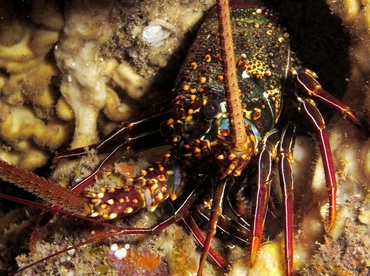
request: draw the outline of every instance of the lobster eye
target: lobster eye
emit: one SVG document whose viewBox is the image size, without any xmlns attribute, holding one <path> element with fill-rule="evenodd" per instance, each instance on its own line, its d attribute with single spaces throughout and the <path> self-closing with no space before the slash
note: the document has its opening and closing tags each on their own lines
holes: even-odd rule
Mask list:
<svg viewBox="0 0 370 276">
<path fill-rule="evenodd" d="M 173 128 L 170 127 L 167 123 L 167 121 L 163 121 L 160 126 L 160 131 L 161 133 L 164 137 L 168 138 L 174 135 L 175 132 Z"/>
<path fill-rule="evenodd" d="M 204 107 L 203 112 L 204 116 L 208 119 L 211 119 L 215 117 L 219 112 L 220 108 L 219 103 L 213 100 L 209 100 Z"/>
</svg>

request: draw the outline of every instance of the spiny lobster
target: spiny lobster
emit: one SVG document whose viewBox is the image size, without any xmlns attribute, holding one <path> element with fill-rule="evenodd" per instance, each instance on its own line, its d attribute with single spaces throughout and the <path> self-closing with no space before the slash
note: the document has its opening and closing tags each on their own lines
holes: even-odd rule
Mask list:
<svg viewBox="0 0 370 276">
<path fill-rule="evenodd" d="M 278 164 L 280 183 L 284 197 L 285 252 L 286 274 L 291 276 L 293 269 L 293 175 L 292 170 L 295 124 L 282 125 L 279 119 L 284 107 L 284 101 L 296 103 L 298 110 L 306 116 L 316 132 L 324 165 L 329 199 L 329 228 L 333 227 L 336 216 L 336 195 L 337 185 L 325 123 L 314 101 L 320 101 L 336 110 L 359 127 L 360 123 L 353 111 L 325 91 L 317 81 L 315 73 L 299 65 L 290 49 L 289 37 L 273 12 L 256 1 L 234 1 L 230 4 L 225 0 L 217 2 L 217 9 L 204 22 L 182 67 L 174 89 L 173 108 L 159 108 L 152 117 L 124 124 L 103 142 L 89 147 L 100 153 L 109 153 L 97 170 L 70 190 L 0 160 L 0 177 L 13 183 L 66 210 L 83 216 L 107 220 L 134 213 L 143 208 L 153 211 L 168 198 L 174 201 L 181 196 L 181 201 L 175 214 L 152 229 L 119 229 L 106 235 L 156 233 L 171 224 L 182 219 L 191 224 L 186 218 L 187 212 L 197 198 L 207 190 L 207 183 L 214 183 L 215 187 L 206 238 L 202 236 L 195 225 L 189 226 L 204 247 L 197 274 L 202 275 L 205 262 L 208 255 L 214 258 L 218 264 L 224 266 L 224 262 L 211 247 L 211 241 L 215 234 L 225 192 L 230 182 L 238 181 L 242 173 L 253 160 L 257 160 L 256 200 L 253 206 L 253 219 L 250 235 L 250 264 L 254 264 L 262 237 L 269 199 L 272 179 L 273 162 Z M 97 192 L 86 192 L 83 196 L 78 195 L 96 179 L 105 177 L 105 170 L 128 151 L 137 151 L 163 144 L 171 144 L 172 148 L 158 161 L 148 168 L 142 169 L 138 177 L 126 177 L 121 188 L 102 188 Z M 79 157 L 85 154 L 85 149 L 75 149 L 59 155 L 55 159 Z M 196 183 L 189 183 L 189 179 L 196 179 Z M 288 88 L 293 83 L 294 91 Z M 206 174 L 211 168 L 214 172 Z"/>
</svg>

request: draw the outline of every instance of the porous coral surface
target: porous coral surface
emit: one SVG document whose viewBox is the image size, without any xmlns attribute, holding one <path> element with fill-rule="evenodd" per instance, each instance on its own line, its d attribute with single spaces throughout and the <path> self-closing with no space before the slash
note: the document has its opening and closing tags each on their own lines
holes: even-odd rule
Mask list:
<svg viewBox="0 0 370 276">
<path fill-rule="evenodd" d="M 176 74 L 168 64 L 178 64 L 183 57 L 175 54 L 182 49 L 181 45 L 186 33 L 198 23 L 206 10 L 212 5 L 212 1 L 188 3 L 175 2 L 170 5 L 166 2 L 140 1 L 66 1 L 62 4 L 58 1 L 32 1 L 27 3 L 2 1 L 1 12 L 0 67 L 1 109 L 0 118 L 1 158 L 23 168 L 31 170 L 44 166 L 49 158 L 51 153 L 62 146 L 71 148 L 82 147 L 98 142 L 101 138 L 121 122 L 139 114 L 154 100 L 159 101 L 166 97 L 170 86 L 157 83 L 172 82 Z"/>
<path fill-rule="evenodd" d="M 0 62 L 0 94 L 0 136 L 2 146 L 0 150 L 1 158 L 24 168 L 31 170 L 45 165 L 49 157 L 49 150 L 54 150 L 67 141 L 70 134 L 69 124 L 56 116 L 55 105 L 59 97 L 58 88 L 53 84 L 58 80 L 60 73 L 51 54 L 51 50 L 60 38 L 60 33 L 64 23 L 62 15 L 57 5 L 53 2 L 36 1 L 32 6 L 19 2 L 1 1 L 0 6 L 1 17 Z"/>
</svg>

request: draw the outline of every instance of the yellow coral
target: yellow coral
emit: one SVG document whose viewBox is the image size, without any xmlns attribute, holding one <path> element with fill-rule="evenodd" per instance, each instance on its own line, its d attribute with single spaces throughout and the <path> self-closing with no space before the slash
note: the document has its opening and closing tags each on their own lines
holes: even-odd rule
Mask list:
<svg viewBox="0 0 370 276">
<path fill-rule="evenodd" d="M 31 109 L 23 107 L 10 107 L 8 116 L 1 121 L 0 126 L 0 133 L 3 138 L 4 139 L 9 142 L 22 140 L 30 138 L 35 141 L 36 144 L 41 145 L 46 145 L 51 148 L 55 148 L 61 145 L 61 143 L 65 141 L 68 136 L 68 128 L 65 124 L 61 124 L 57 121 L 51 120 L 46 123 L 42 120 L 36 117 L 36 116 Z"/>
<path fill-rule="evenodd" d="M 107 93 L 106 98 L 105 106 L 104 110 L 107 117 L 117 122 L 127 120 L 133 112 L 132 108 L 127 104 L 123 102 L 122 103 L 120 99 L 118 96 L 111 88 L 107 87 L 106 92 Z"/>
<path fill-rule="evenodd" d="M 66 8 L 66 22 L 63 35 L 59 42 L 55 52 L 58 66 L 64 75 L 60 90 L 65 100 L 74 112 L 75 124 L 75 131 L 73 140 L 71 144 L 71 148 L 82 147 L 99 141 L 97 126 L 97 121 L 100 110 L 104 107 L 106 99 L 105 72 L 105 65 L 100 53 L 100 44 L 110 37 L 111 33 L 109 28 L 106 24 L 112 2 L 105 2 L 103 6 L 96 1 L 87 6 L 84 3 L 76 2 Z M 91 18 L 91 14 L 94 14 L 94 18 Z"/>
<path fill-rule="evenodd" d="M 57 2 L 46 0 L 35 0 L 31 3 L 33 3 L 32 8 L 32 14 L 31 12 L 32 20 L 37 24 L 39 24 L 44 26 L 52 30 L 56 30 L 57 31 L 61 30 L 64 24 L 63 16 L 60 12 L 60 7 L 55 3 Z"/>
<path fill-rule="evenodd" d="M 284 258 L 283 247 L 284 242 L 282 238 L 281 238 L 273 242 L 269 242 L 262 245 L 259 249 L 258 253 L 258 257 L 255 263 L 251 269 L 250 264 L 246 258 L 242 258 L 232 264 L 229 276 L 240 275 L 258 275 L 275 276 L 284 275 L 285 268 L 283 264 L 284 264 Z"/>
<path fill-rule="evenodd" d="M 4 66 L 5 65 L 7 60 L 14 61 L 25 61 L 33 58 L 34 56 L 32 50 L 29 46 L 29 42 L 31 37 L 32 30 L 29 30 L 20 42 L 14 45 L 9 46 L 7 45 L 0 45 L 0 57 L 2 62 L 1 65 L 5 67 L 7 69 L 9 69 Z"/>
<path fill-rule="evenodd" d="M 27 4 L 29 9 L 20 11 L 14 3 L 0 2 L 0 14 L 2 21 L 0 28 L 0 66 L 6 74 L 0 72 L 1 138 L 8 149 L 7 160 L 20 160 L 29 149 L 15 146 L 20 141 L 28 141 L 46 155 L 39 160 L 47 159 L 47 150 L 57 148 L 71 139 L 71 121 L 75 123 L 74 134 L 70 148 L 85 146 L 99 141 L 98 118 L 103 110 L 107 120 L 102 131 L 104 133 L 112 129 L 112 121 L 118 122 L 129 119 L 137 109 L 137 103 L 145 94 L 151 84 L 150 79 L 142 76 L 144 69 L 139 72 L 126 61 L 103 57 L 101 50 L 123 23 L 121 17 L 111 22 L 112 10 L 114 18 L 116 11 L 123 8 L 112 0 L 103 2 L 94 0 L 82 2 L 68 2 L 62 7 L 58 1 L 34 0 Z M 180 31 L 184 33 L 198 20 L 207 6 L 195 4 L 196 16 L 182 16 L 189 11 L 180 8 L 180 4 L 176 3 L 169 6 L 165 13 L 175 20 L 182 19 L 178 26 L 173 26 L 164 20 L 160 21 L 173 31 Z M 166 56 L 160 53 L 163 57 L 163 67 L 173 50 L 157 49 L 166 52 Z M 157 5 L 141 7 L 156 13 Z M 134 26 L 134 30 L 142 30 L 144 26 Z M 154 70 L 148 68 L 148 72 L 154 77 Z M 11 158 L 10 154 L 19 154 L 18 158 Z M 30 117 L 26 124 L 25 114 Z M 148 18 L 154 22 L 160 19 Z M 173 41 L 178 42 L 178 38 L 174 37 Z M 51 139 L 49 133 L 56 136 Z M 175 43 L 170 47 L 177 47 Z M 114 10 L 112 5 L 117 5 Z M 28 13 L 25 18 L 24 12 Z M 212 4 L 210 0 L 208 7 Z"/>
<path fill-rule="evenodd" d="M 58 101 L 55 108 L 56 108 L 57 116 L 61 119 L 67 121 L 69 121 L 73 119 L 74 117 L 73 111 L 70 106 L 67 102 L 64 97 L 60 97 Z"/>
<path fill-rule="evenodd" d="M 60 28 L 64 25 L 60 12 L 55 9 L 57 2 L 50 2 L 46 5 L 54 8 L 54 13 L 40 15 L 37 22 L 32 22 L 27 18 L 18 16 L 17 8 L 10 3 L 2 3 L 1 13 L 2 17 L 2 24 L 0 28 L 0 66 L 8 75 L 4 74 L 0 75 L 0 91 L 1 95 L 0 102 L 1 109 L 0 118 L 0 137 L 6 146 L 1 149 L 1 158 L 27 169 L 34 169 L 44 165 L 49 157 L 48 149 L 55 149 L 67 141 L 70 135 L 67 124 L 52 117 L 54 113 L 54 105 L 58 97 L 56 90 L 50 85 L 52 77 L 60 75 L 59 71 L 47 56 L 50 52 L 54 44 L 58 41 Z M 42 6 L 40 1 L 34 1 L 33 12 Z M 48 18 L 54 23 L 47 24 Z"/>
<path fill-rule="evenodd" d="M 113 76 L 112 77 L 113 81 L 129 94 L 131 98 L 138 99 L 143 95 L 144 91 L 145 93 L 145 88 L 147 88 L 147 80 L 146 80 L 134 71 L 127 63 L 123 62 L 117 67 L 115 69 L 112 74 Z"/>
</svg>

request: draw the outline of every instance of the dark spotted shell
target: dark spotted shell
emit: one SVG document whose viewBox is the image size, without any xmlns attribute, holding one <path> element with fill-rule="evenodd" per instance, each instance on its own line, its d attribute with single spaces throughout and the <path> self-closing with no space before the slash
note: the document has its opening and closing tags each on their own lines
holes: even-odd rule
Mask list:
<svg viewBox="0 0 370 276">
<path fill-rule="evenodd" d="M 237 71 L 240 88 L 242 92 L 242 100 L 243 111 L 246 123 L 250 124 L 257 140 L 274 127 L 279 117 L 282 107 L 282 90 L 290 65 L 289 37 L 278 23 L 270 10 L 262 7 L 258 4 L 246 1 L 248 3 L 232 3 L 231 14 Z M 175 130 L 174 142 L 191 149 L 194 158 L 194 147 L 203 147 L 199 141 L 204 142 L 211 146 L 228 136 L 228 118 L 223 79 L 218 21 L 215 10 L 203 24 L 194 42 L 182 67 L 174 90 L 175 98 L 174 105 L 175 109 L 168 123 Z M 201 156 L 215 153 L 214 149 L 208 151 L 204 145 Z"/>
</svg>

